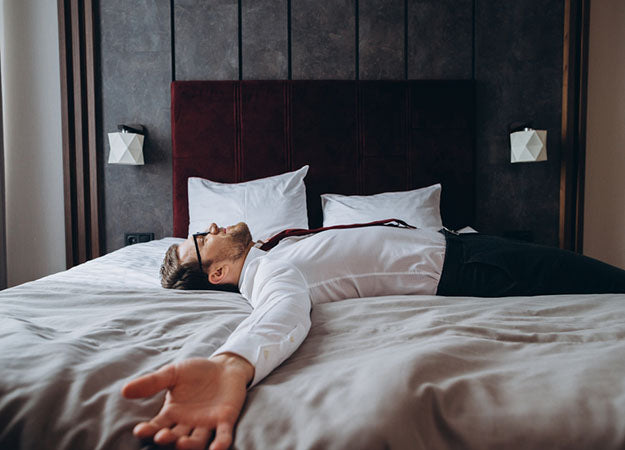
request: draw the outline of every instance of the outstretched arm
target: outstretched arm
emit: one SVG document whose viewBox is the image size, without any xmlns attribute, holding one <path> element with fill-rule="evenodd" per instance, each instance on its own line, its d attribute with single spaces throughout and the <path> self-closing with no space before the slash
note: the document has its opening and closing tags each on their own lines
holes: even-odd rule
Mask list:
<svg viewBox="0 0 625 450">
<path fill-rule="evenodd" d="M 149 421 L 136 424 L 133 433 L 139 438 L 152 438 L 156 444 L 163 445 L 175 444 L 177 449 L 204 449 L 214 430 L 215 436 L 209 450 L 225 450 L 231 445 L 233 430 L 245 400 L 247 384 L 254 378 L 254 367 L 245 359 L 235 354 L 225 353 L 207 359 L 199 358 L 190 359 L 166 366 L 155 372 L 143 376 L 129 382 L 122 389 L 123 396 L 127 398 L 137 398 L 150 397 L 163 390 L 167 390 L 165 401 L 158 414 Z"/>
<path fill-rule="evenodd" d="M 254 377 L 251 386 L 254 386 L 275 369 L 299 347 L 306 337 L 311 326 L 310 314 L 311 302 L 307 283 L 300 271 L 293 265 L 280 261 L 265 261 L 258 269 L 253 279 L 253 288 L 250 303 L 254 309 L 251 314 L 240 323 L 227 340 L 214 354 L 230 353 L 239 355 L 252 364 L 255 369 Z"/>
</svg>

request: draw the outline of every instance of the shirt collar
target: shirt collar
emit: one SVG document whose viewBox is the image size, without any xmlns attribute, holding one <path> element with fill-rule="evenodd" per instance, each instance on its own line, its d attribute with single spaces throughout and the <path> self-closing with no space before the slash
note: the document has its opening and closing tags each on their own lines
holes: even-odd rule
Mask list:
<svg viewBox="0 0 625 450">
<path fill-rule="evenodd" d="M 257 246 L 253 246 L 249 251 L 245 259 L 241 272 L 238 283 L 238 287 L 241 292 L 241 289 L 246 272 L 252 262 L 258 258 L 263 256 L 268 252 L 261 250 Z"/>
</svg>

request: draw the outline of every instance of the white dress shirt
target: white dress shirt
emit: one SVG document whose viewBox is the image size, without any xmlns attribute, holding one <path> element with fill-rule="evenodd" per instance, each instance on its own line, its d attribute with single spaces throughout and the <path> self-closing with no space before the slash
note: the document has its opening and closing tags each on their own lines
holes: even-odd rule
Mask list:
<svg viewBox="0 0 625 450">
<path fill-rule="evenodd" d="M 422 294 L 435 294 L 442 270 L 445 252 L 445 238 L 441 233 L 431 230 L 376 226 L 364 228 L 330 230 L 307 236 L 285 238 L 269 253 L 253 247 L 246 257 L 239 282 L 240 293 L 252 304 L 253 311 L 235 330 L 226 342 L 214 354 L 232 352 L 248 360 L 256 369 L 251 387 L 260 381 L 294 352 L 304 340 L 310 328 L 310 312 L 312 305 L 351 298 L 387 295 Z"/>
</svg>

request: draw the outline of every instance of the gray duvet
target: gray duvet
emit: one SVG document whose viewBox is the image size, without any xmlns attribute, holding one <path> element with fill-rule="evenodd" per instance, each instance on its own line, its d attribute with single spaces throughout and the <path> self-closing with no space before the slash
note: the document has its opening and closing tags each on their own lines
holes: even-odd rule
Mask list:
<svg viewBox="0 0 625 450">
<path fill-rule="evenodd" d="M 245 449 L 625 449 L 625 295 L 566 295 L 491 299 L 400 296 L 354 299 L 317 306 L 312 313 L 312 329 L 306 341 L 294 355 L 250 392 L 236 431 L 234 448 Z M 133 424 L 153 416 L 161 406 L 163 394 L 141 401 L 124 400 L 119 393 L 126 380 L 189 356 L 209 356 L 251 310 L 246 301 L 236 294 L 192 291 L 182 292 L 160 289 L 157 272 L 163 253 L 173 238 L 128 247 L 75 268 L 0 293 L 0 449 L 137 449 L 150 446 L 132 437 Z"/>
</svg>

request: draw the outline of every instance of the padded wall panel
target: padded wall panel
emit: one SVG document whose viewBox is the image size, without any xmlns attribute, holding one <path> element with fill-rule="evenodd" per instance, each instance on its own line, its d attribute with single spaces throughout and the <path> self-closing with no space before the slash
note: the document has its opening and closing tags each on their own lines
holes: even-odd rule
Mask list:
<svg viewBox="0 0 625 450">
<path fill-rule="evenodd" d="M 172 89 L 172 138 L 174 151 L 173 166 L 173 184 L 174 236 L 186 236 L 188 225 L 187 190 L 187 177 L 196 176 L 222 182 L 235 182 L 239 180 L 239 166 L 237 138 L 237 120 L 236 113 L 238 84 L 234 82 L 191 82 L 175 82 L 176 89 Z"/>
<path fill-rule="evenodd" d="M 450 82 L 438 81 L 424 81 L 411 87 L 410 95 L 411 123 L 412 128 L 446 128 L 453 129 L 457 128 L 472 129 L 474 120 L 474 94 L 471 88 L 473 83 L 470 79 Z"/>
<path fill-rule="evenodd" d="M 242 179 L 248 180 L 275 175 L 289 170 L 289 157 L 286 130 L 286 106 L 286 86 L 285 82 L 257 81 L 241 82 L 241 172 Z"/>
<path fill-rule="evenodd" d="M 356 83 L 347 81 L 313 82 L 292 82 L 290 99 L 292 119 L 290 125 L 293 161 L 294 168 L 310 163 L 309 173 L 306 179 L 307 191 L 309 195 L 308 202 L 309 220 L 318 225 L 321 221 L 321 213 L 319 195 L 324 192 L 359 193 L 358 152 L 358 129 L 356 96 L 357 92 Z"/>
<path fill-rule="evenodd" d="M 233 162 L 236 137 L 236 101 L 235 84 L 230 82 L 216 83 L 208 85 L 198 82 L 184 84 L 184 87 L 176 91 L 176 98 L 172 100 L 172 105 L 185 104 L 186 108 L 176 108 L 173 112 L 173 126 L 177 132 L 174 136 L 174 145 L 182 151 L 176 155 L 183 158 L 198 159 L 210 157 L 212 166 L 216 176 L 225 181 L 234 181 L 236 177 Z M 211 99 L 210 103 L 204 101 L 206 97 Z"/>
<path fill-rule="evenodd" d="M 426 185 L 440 182 L 443 186 L 441 198 L 441 208 L 444 224 L 450 228 L 455 229 L 467 225 L 466 217 L 474 217 L 475 203 L 474 156 L 473 151 L 466 151 L 474 147 L 474 93 L 471 80 L 451 81 L 426 81 L 410 87 L 410 126 L 408 164 L 412 180 L 418 180 Z"/>
<path fill-rule="evenodd" d="M 411 188 L 411 184 L 408 180 L 407 166 L 405 156 L 393 158 L 391 157 L 365 157 L 363 161 L 363 188 L 360 194 L 370 195 L 382 192 L 397 191 L 407 190 Z"/>
<path fill-rule="evenodd" d="M 470 129 L 434 129 L 413 129 L 410 136 L 409 163 L 412 180 L 418 180 L 419 184 L 426 185 L 437 183 L 442 183 L 441 207 L 443 222 L 448 228 L 455 229 L 471 224 L 465 219 L 474 215 L 474 177 L 473 152 L 469 150 L 473 148 L 473 137 Z"/>
<path fill-rule="evenodd" d="M 391 82 L 361 82 L 360 103 L 361 115 L 363 122 L 363 143 L 363 156 L 404 156 L 406 152 L 406 96 L 408 91 L 407 84 Z"/>
<path fill-rule="evenodd" d="M 188 176 L 199 176 L 221 182 L 240 182 L 276 174 L 310 164 L 306 180 L 310 227 L 320 226 L 322 219 L 319 195 L 323 193 L 366 194 L 419 188 L 439 182 L 443 184 L 442 205 L 444 224 L 455 227 L 473 224 L 474 215 L 473 134 L 473 86 L 470 82 L 372 81 L 250 81 L 231 82 L 208 81 L 204 82 L 173 82 L 172 101 L 174 156 L 174 235 L 186 236 L 188 222 L 186 186 Z"/>
</svg>

